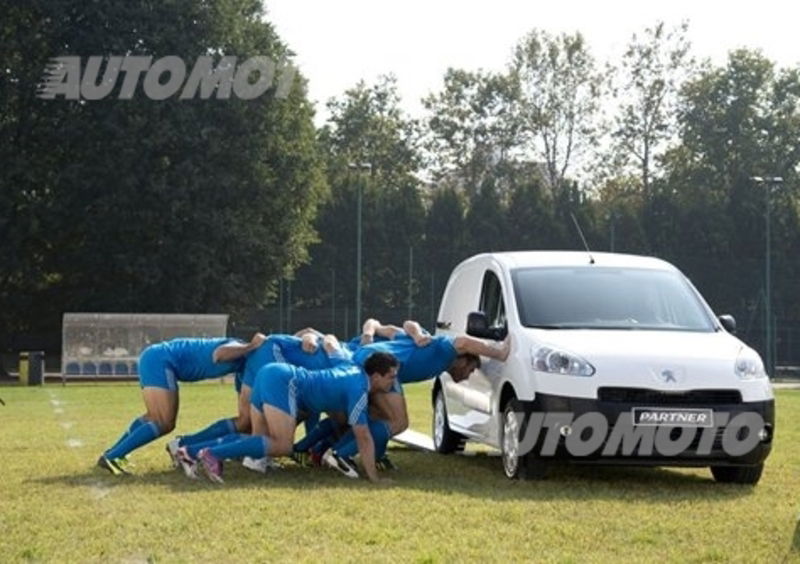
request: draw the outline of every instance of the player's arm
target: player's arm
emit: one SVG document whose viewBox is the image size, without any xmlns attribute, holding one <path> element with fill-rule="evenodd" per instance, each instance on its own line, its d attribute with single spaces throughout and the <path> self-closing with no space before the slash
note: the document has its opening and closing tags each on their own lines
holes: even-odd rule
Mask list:
<svg viewBox="0 0 800 564">
<path fill-rule="evenodd" d="M 422 347 L 428 345 L 431 341 L 431 335 L 425 331 L 418 322 L 411 320 L 406 320 L 403 325 L 403 329 L 408 336 L 412 338 L 417 346 Z"/>
<path fill-rule="evenodd" d="M 385 325 L 378 320 L 373 318 L 369 318 L 363 324 L 362 329 L 361 344 L 363 345 L 373 343 L 375 335 L 391 340 L 395 338 L 396 335 L 402 332 L 401 328 L 391 324 Z"/>
<path fill-rule="evenodd" d="M 318 349 L 319 345 L 319 341 L 322 335 L 319 334 L 308 332 L 302 335 L 301 340 L 301 348 L 305 353 L 310 354 L 314 354 Z"/>
<path fill-rule="evenodd" d="M 352 353 L 341 345 L 337 337 L 332 334 L 326 334 L 322 339 L 322 343 L 323 349 L 329 360 L 332 366 L 334 366 L 343 362 L 349 362 L 352 358 Z"/>
<path fill-rule="evenodd" d="M 367 424 L 359 424 L 352 427 L 356 441 L 363 469 L 368 479 L 372 482 L 378 482 L 379 480 L 375 463 L 374 443 Z"/>
<path fill-rule="evenodd" d="M 496 345 L 490 345 L 479 339 L 468 336 L 460 336 L 456 337 L 453 344 L 456 350 L 459 354 L 466 353 L 470 353 L 490 358 L 501 361 L 505 361 L 510 353 L 510 333 L 503 342 Z"/>
<path fill-rule="evenodd" d="M 250 342 L 246 343 L 239 341 L 230 341 L 221 345 L 215 349 L 212 356 L 214 363 L 230 362 L 240 358 L 259 347 L 265 342 L 267 338 L 263 333 L 256 332 L 251 339 Z"/>
<path fill-rule="evenodd" d="M 297 331 L 294 335 L 295 337 L 299 337 L 301 338 L 308 334 L 313 335 L 317 337 L 322 337 L 323 335 L 321 332 L 312 327 L 307 327 Z"/>
</svg>

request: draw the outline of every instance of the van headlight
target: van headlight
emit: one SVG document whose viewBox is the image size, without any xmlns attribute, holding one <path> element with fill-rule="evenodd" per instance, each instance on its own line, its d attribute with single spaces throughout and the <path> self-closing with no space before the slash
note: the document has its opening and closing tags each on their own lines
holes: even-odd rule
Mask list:
<svg viewBox="0 0 800 564">
<path fill-rule="evenodd" d="M 734 369 L 737 376 L 743 380 L 752 380 L 766 378 L 767 376 L 763 363 L 759 355 L 750 349 L 742 349 L 739 354 L 735 362 Z"/>
<path fill-rule="evenodd" d="M 595 373 L 595 369 L 589 362 L 574 354 L 563 350 L 543 345 L 538 346 L 534 345 L 531 350 L 532 364 L 534 370 L 543 372 L 575 376 L 590 377 Z"/>
</svg>

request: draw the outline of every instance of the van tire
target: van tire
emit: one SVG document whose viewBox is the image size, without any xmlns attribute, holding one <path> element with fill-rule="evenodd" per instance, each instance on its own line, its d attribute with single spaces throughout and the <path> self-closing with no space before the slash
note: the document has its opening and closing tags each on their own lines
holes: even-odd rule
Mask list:
<svg viewBox="0 0 800 564">
<path fill-rule="evenodd" d="M 710 466 L 711 472 L 715 480 L 720 483 L 728 483 L 754 485 L 758 483 L 763 471 L 764 463 L 750 466 Z"/>
<path fill-rule="evenodd" d="M 443 392 L 440 388 L 436 394 L 434 401 L 434 407 L 432 435 L 436 452 L 443 454 L 449 454 L 463 450 L 466 440 L 464 436 L 451 430 L 448 423 L 446 406 Z"/>
<path fill-rule="evenodd" d="M 533 452 L 529 452 L 523 455 L 519 456 L 519 444 L 528 421 L 528 413 L 520 419 L 516 414 L 523 413 L 522 407 L 516 399 L 512 398 L 507 402 L 503 412 L 503 418 L 500 425 L 501 434 L 500 439 L 500 451 L 503 464 L 503 472 L 509 480 L 540 480 L 547 476 L 547 465 Z M 510 432 L 508 440 L 505 435 Z"/>
<path fill-rule="evenodd" d="M 516 414 L 523 412 L 521 405 L 516 399 L 511 399 L 506 404 L 502 414 L 500 443 L 501 447 L 501 456 L 504 474 L 510 479 L 544 479 L 547 474 L 547 465 L 533 451 L 520 456 L 518 450 L 528 418 L 527 414 L 520 419 Z"/>
</svg>

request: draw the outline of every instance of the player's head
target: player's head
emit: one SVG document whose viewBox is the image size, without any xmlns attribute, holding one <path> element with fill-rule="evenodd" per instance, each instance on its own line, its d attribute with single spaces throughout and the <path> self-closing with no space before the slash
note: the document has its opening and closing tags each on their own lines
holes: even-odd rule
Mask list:
<svg viewBox="0 0 800 564">
<path fill-rule="evenodd" d="M 462 353 L 457 356 L 451 364 L 448 371 L 455 382 L 459 382 L 467 379 L 472 372 L 481 366 L 480 356 L 470 353 Z"/>
<path fill-rule="evenodd" d="M 370 378 L 370 388 L 375 391 L 388 391 L 392 388 L 399 364 L 396 358 L 391 354 L 384 352 L 375 352 L 366 359 L 364 366 L 364 370 Z"/>
</svg>

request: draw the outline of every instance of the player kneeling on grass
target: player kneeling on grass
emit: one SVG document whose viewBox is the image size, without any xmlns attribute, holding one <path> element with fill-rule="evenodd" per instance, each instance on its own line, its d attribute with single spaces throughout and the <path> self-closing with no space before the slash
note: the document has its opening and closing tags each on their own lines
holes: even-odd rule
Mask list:
<svg viewBox="0 0 800 564">
<path fill-rule="evenodd" d="M 178 381 L 197 381 L 215 378 L 231 373 L 241 372 L 246 355 L 260 346 L 266 338 L 262 333 L 256 333 L 249 343 L 227 338 L 181 338 L 151 345 L 142 352 L 138 363 L 140 384 L 146 409 L 146 413 L 133 421 L 128 429 L 113 446 L 104 452 L 98 460 L 97 465 L 113 474 L 129 473 L 123 468 L 127 463 L 127 455 L 134 450 L 174 430 L 179 404 Z"/>
<path fill-rule="evenodd" d="M 259 370 L 251 398 L 251 419 L 253 432 L 251 436 L 240 435 L 238 439 L 194 452 L 192 446 L 180 448 L 181 457 L 198 458 L 207 476 L 213 481 L 222 483 L 222 460 L 247 456 L 254 458 L 289 456 L 292 450 L 298 412 L 317 413 L 347 413 L 347 424 L 352 427 L 364 472 L 372 482 L 379 481 L 375 465 L 373 440 L 367 424 L 369 392 L 387 392 L 393 385 L 398 365 L 397 359 L 389 353 L 377 352 L 366 359 L 363 368 L 350 364 L 329 369 L 312 371 L 282 363 L 268 365 Z"/>
<path fill-rule="evenodd" d="M 447 371 L 456 383 L 467 379 L 471 373 L 481 365 L 480 355 L 499 361 L 505 361 L 510 352 L 510 342 L 508 338 L 498 346 L 490 345 L 479 339 L 468 336 L 432 336 L 415 321 L 409 320 L 404 323 L 403 330 L 389 339 L 359 347 L 353 354 L 353 361 L 357 364 L 362 364 L 366 358 L 378 351 L 391 354 L 399 360 L 399 367 L 395 385 L 388 393 L 375 395 L 371 400 L 370 426 L 376 439 L 376 452 L 383 453 L 390 437 L 400 433 L 408 428 L 407 408 L 401 384 L 425 381 Z M 337 469 L 349 477 L 355 474 L 352 459 L 356 451 L 356 443 L 352 433 L 345 433 L 322 458 L 323 464 Z M 296 447 L 300 451 L 316 441 L 322 441 L 322 445 L 310 446 L 312 456 L 327 448 L 324 430 L 336 428 L 334 422 L 326 420 L 321 423 L 318 429 L 309 433 L 308 440 L 300 441 Z M 385 455 L 378 459 L 379 466 L 386 469 L 395 468 L 394 464 Z"/>
<path fill-rule="evenodd" d="M 247 355 L 244 365 L 242 380 L 237 380 L 238 404 L 238 417 L 220 419 L 201 431 L 176 438 L 168 442 L 167 451 L 176 467 L 181 467 L 189 477 L 194 477 L 194 468 L 178 456 L 178 448 L 192 445 L 197 447 L 194 451 L 199 451 L 202 446 L 213 446 L 218 443 L 236 440 L 240 434 L 250 435 L 251 431 L 250 411 L 250 401 L 257 373 L 266 365 L 279 362 L 286 363 L 312 370 L 331 368 L 341 363 L 350 361 L 351 354 L 342 348 L 335 336 L 305 333 L 301 337 L 281 334 L 271 334 L 258 349 Z M 253 459 L 245 458 L 245 467 L 263 472 L 270 465 L 266 459 Z M 314 428 L 318 420 L 314 420 L 310 426 Z"/>
</svg>

